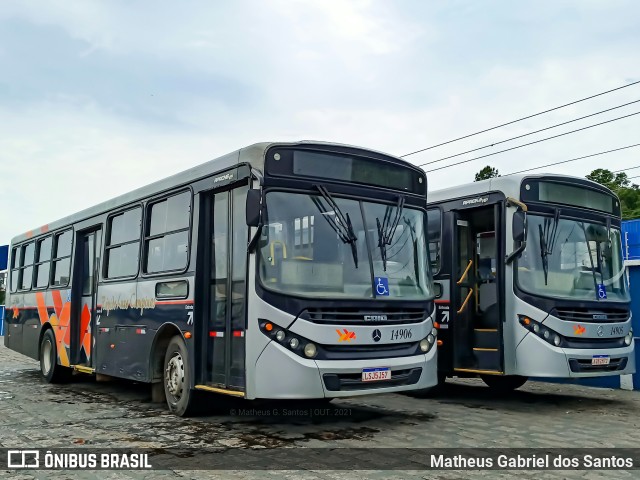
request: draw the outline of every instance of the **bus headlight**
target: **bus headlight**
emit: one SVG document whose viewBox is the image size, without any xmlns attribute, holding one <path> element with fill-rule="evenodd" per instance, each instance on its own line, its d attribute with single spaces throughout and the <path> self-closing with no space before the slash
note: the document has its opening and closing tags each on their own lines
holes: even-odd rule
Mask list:
<svg viewBox="0 0 640 480">
<path fill-rule="evenodd" d="M 322 351 L 319 352 L 318 347 L 305 338 L 284 328 L 276 326 L 275 324 L 263 319 L 259 319 L 259 328 L 269 339 L 277 341 L 278 344 L 299 356 L 305 358 L 313 358 L 317 357 L 319 353 L 322 358 Z M 300 348 L 302 344 L 305 348 Z"/>
<path fill-rule="evenodd" d="M 312 358 L 317 354 L 317 350 L 316 346 L 312 343 L 309 343 L 305 345 L 304 349 L 304 353 L 307 357 Z"/>
<path fill-rule="evenodd" d="M 546 342 L 556 347 L 561 347 L 565 342 L 562 336 L 554 331 L 525 315 L 518 315 L 520 323 L 522 326 Z"/>
<path fill-rule="evenodd" d="M 431 343 L 427 340 L 429 339 L 422 339 L 419 344 L 421 351 L 425 353 L 430 349 Z"/>
<path fill-rule="evenodd" d="M 626 346 L 632 345 L 631 344 L 633 340 L 633 329 L 630 329 L 630 330 L 626 336 L 625 335 L 624 342 Z"/>
</svg>

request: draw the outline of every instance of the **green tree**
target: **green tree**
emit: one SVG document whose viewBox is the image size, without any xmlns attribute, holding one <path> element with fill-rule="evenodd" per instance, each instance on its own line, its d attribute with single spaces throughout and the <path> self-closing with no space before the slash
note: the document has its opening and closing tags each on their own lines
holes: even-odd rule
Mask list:
<svg viewBox="0 0 640 480">
<path fill-rule="evenodd" d="M 605 186 L 614 192 L 620 198 L 622 214 L 622 218 L 626 220 L 640 217 L 640 187 L 630 181 L 626 173 L 622 172 L 616 173 L 606 169 L 596 169 L 586 176 L 586 178 Z"/>
<path fill-rule="evenodd" d="M 487 165 L 483 168 L 477 173 L 475 175 L 475 182 L 479 181 L 497 177 L 500 177 L 499 172 L 497 169 Z"/>
</svg>

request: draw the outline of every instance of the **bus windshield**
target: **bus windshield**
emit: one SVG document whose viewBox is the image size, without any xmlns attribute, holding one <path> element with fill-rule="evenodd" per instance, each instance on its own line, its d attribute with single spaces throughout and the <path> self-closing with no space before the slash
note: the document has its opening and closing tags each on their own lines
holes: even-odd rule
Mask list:
<svg viewBox="0 0 640 480">
<path fill-rule="evenodd" d="M 365 299 L 374 298 L 385 299 L 424 300 L 432 298 L 432 282 L 429 272 L 425 235 L 425 215 L 423 211 L 406 207 L 328 196 L 322 195 L 284 192 L 270 192 L 266 194 L 267 217 L 259 244 L 259 277 L 266 288 L 284 293 L 309 297 Z M 397 221 L 392 224 L 389 218 Z"/>
<path fill-rule="evenodd" d="M 607 228 L 605 225 L 570 219 L 529 214 L 528 219 L 528 228 L 526 248 L 517 262 L 517 280 L 520 287 L 529 293 L 565 299 L 611 301 L 629 301 L 629 295 L 622 260 L 620 230 L 613 228 Z"/>
</svg>

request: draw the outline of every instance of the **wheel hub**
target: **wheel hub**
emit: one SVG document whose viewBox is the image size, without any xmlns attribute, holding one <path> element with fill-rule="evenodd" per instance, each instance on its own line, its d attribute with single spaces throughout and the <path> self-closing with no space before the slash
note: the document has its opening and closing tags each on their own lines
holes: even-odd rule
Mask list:
<svg viewBox="0 0 640 480">
<path fill-rule="evenodd" d="M 175 353 L 173 357 L 168 362 L 165 373 L 165 379 L 168 392 L 176 398 L 180 398 L 182 394 L 184 381 L 184 365 L 182 357 L 179 353 Z"/>
<path fill-rule="evenodd" d="M 42 360 L 43 360 L 42 364 L 43 374 L 46 375 L 50 372 L 52 364 L 52 345 L 50 341 L 45 341 L 43 346 L 42 353 Z"/>
</svg>

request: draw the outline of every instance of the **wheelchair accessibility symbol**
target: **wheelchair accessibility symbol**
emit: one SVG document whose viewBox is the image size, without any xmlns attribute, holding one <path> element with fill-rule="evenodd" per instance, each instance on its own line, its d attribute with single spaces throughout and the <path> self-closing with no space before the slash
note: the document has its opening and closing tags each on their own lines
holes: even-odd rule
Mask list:
<svg viewBox="0 0 640 480">
<path fill-rule="evenodd" d="M 597 294 L 599 299 L 607 299 L 607 297 L 606 288 L 604 284 L 598 284 Z"/>
<path fill-rule="evenodd" d="M 384 277 L 375 277 L 375 282 L 376 294 L 379 296 L 389 296 L 389 293 L 388 278 Z"/>
</svg>

